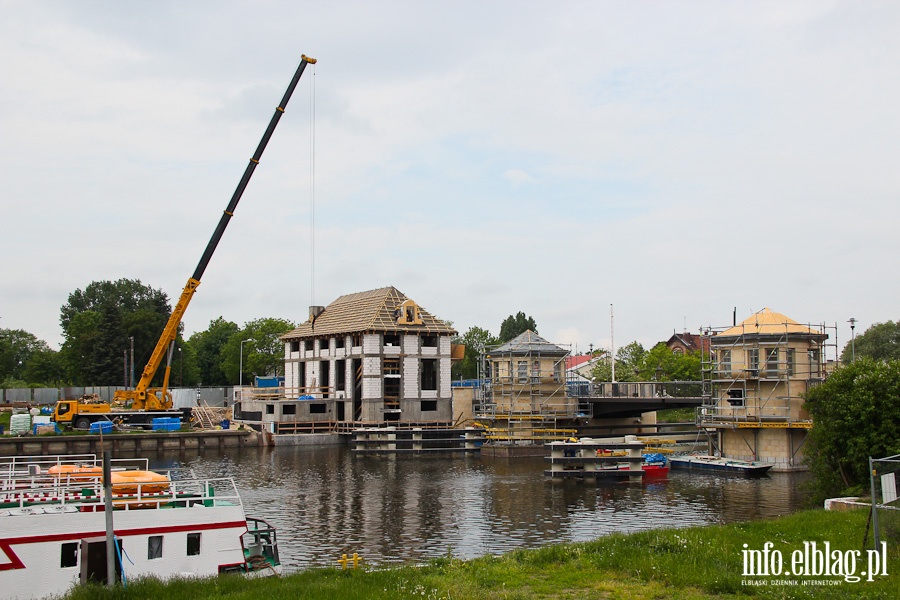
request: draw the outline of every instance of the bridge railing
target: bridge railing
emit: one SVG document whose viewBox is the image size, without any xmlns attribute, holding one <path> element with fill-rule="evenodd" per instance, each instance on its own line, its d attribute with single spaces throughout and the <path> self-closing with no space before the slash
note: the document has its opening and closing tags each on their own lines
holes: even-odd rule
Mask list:
<svg viewBox="0 0 900 600">
<path fill-rule="evenodd" d="M 593 383 L 590 396 L 608 398 L 645 398 L 668 397 L 687 397 L 698 398 L 703 396 L 703 385 L 701 381 L 669 381 L 665 382 L 619 382 L 615 383 L 609 382 Z"/>
</svg>

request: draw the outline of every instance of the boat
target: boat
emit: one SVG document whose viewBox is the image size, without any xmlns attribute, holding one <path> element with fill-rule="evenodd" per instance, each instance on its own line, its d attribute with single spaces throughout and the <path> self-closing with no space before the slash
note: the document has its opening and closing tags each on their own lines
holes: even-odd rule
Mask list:
<svg viewBox="0 0 900 600">
<path fill-rule="evenodd" d="M 164 580 L 173 577 L 201 577 L 237 572 L 252 577 L 281 574 L 275 529 L 262 519 L 247 516 L 232 478 L 198 478 L 188 469 L 149 470 L 146 459 L 111 460 L 112 516 L 115 535 L 115 580 L 126 582 L 134 577 L 153 576 Z M 0 457 L 0 589 L 4 598 L 26 600 L 62 595 L 80 583 L 107 583 L 106 520 L 102 460 L 93 455 Z"/>
<path fill-rule="evenodd" d="M 760 476 L 766 474 L 774 465 L 770 463 L 766 463 L 706 455 L 685 455 L 671 457 L 669 460 L 673 469 L 683 469 L 724 472 L 752 476 Z"/>
<path fill-rule="evenodd" d="M 664 454 L 660 453 L 646 453 L 642 455 L 642 469 L 645 478 L 659 478 L 667 476 L 670 466 L 668 460 Z"/>
</svg>

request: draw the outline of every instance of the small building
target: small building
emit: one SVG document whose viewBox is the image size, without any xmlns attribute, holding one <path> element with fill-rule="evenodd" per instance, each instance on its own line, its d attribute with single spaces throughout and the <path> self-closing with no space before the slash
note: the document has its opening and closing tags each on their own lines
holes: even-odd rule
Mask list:
<svg viewBox="0 0 900 600">
<path fill-rule="evenodd" d="M 285 345 L 285 371 L 282 398 L 276 401 L 271 398 L 256 399 L 252 393 L 244 397 L 240 411 L 248 419 L 258 415 L 261 422 L 276 422 L 275 431 L 299 431 L 313 423 L 352 423 L 356 425 L 369 425 L 385 423 L 445 423 L 453 421 L 451 395 L 451 337 L 457 333 L 450 325 L 438 319 L 393 286 L 341 296 L 326 307 L 311 307 L 309 320 L 281 337 Z"/>
<path fill-rule="evenodd" d="M 532 331 L 528 330 L 506 343 L 489 351 L 486 357 L 489 368 L 485 401 L 476 417 L 481 421 L 487 421 L 494 430 L 503 431 L 508 440 L 539 441 L 544 437 L 535 433 L 544 433 L 562 423 L 571 422 L 577 417 L 577 399 L 567 393 L 566 357 L 570 354 L 568 350 L 547 341 Z"/>
<path fill-rule="evenodd" d="M 721 454 L 726 457 L 775 463 L 777 470 L 797 469 L 802 466 L 802 448 L 809 429 L 812 425 L 810 415 L 803 409 L 804 395 L 809 389 L 823 381 L 825 376 L 824 345 L 828 337 L 823 326 L 803 325 L 766 307 L 738 324 L 709 336 L 709 352 L 705 353 L 703 364 L 704 385 L 710 389 L 710 400 L 700 411 L 699 425 L 715 432 L 713 443 Z"/>
</svg>

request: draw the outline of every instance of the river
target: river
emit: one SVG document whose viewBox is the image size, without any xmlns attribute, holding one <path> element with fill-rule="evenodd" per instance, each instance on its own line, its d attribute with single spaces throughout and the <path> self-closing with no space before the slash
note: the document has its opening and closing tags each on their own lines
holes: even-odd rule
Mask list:
<svg viewBox="0 0 900 600">
<path fill-rule="evenodd" d="M 346 447 L 274 447 L 151 455 L 150 467 L 188 467 L 201 477 L 233 477 L 249 515 L 265 518 L 277 528 L 282 561 L 289 568 L 335 565 L 340 555 L 357 553 L 370 565 L 404 562 L 418 563 L 440 556 L 468 558 L 559 542 L 585 541 L 613 532 L 753 520 L 781 516 L 802 509 L 807 498 L 800 485 L 809 477 L 801 473 L 777 473 L 756 479 L 672 470 L 667 478 L 638 484 L 548 479 L 543 473 L 547 463 L 541 458 L 497 458 L 473 456 L 356 456 Z"/>
</svg>

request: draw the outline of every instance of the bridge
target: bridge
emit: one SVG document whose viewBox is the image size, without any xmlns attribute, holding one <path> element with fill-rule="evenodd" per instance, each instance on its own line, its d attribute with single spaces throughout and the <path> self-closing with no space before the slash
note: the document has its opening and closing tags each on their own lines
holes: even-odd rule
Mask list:
<svg viewBox="0 0 900 600">
<path fill-rule="evenodd" d="M 698 381 L 686 381 L 682 382 L 665 382 L 579 383 L 569 383 L 569 395 L 579 398 L 579 406 L 594 418 L 615 418 L 636 417 L 646 412 L 678 408 L 695 408 L 709 402 L 709 398 L 703 395 L 703 383 Z"/>
</svg>

